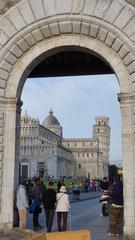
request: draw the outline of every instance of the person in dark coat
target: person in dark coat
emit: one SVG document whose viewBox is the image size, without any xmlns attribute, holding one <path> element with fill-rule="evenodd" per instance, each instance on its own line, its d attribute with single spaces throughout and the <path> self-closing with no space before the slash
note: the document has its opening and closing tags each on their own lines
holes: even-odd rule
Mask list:
<svg viewBox="0 0 135 240">
<path fill-rule="evenodd" d="M 33 188 L 33 198 L 35 201 L 37 205 L 35 210 L 33 214 L 33 226 L 34 230 L 39 230 L 41 229 L 41 225 L 39 223 L 39 219 L 38 221 L 39 217 L 39 213 L 41 213 L 41 206 L 40 208 L 41 202 L 41 195 L 40 182 L 40 178 L 36 178 L 35 180 L 35 184 Z"/>
<path fill-rule="evenodd" d="M 44 191 L 42 198 L 42 202 L 44 206 L 45 211 L 46 221 L 47 232 L 51 232 L 51 231 L 54 217 L 56 205 L 56 192 L 53 188 L 54 184 L 51 180 L 49 183 L 48 189 Z"/>
<path fill-rule="evenodd" d="M 107 235 L 114 236 L 118 236 L 120 235 L 122 231 L 123 219 L 123 183 L 119 176 L 118 177 L 117 176 L 113 185 L 111 196 L 111 208 L 110 217 L 109 230 L 107 234 Z"/>
</svg>

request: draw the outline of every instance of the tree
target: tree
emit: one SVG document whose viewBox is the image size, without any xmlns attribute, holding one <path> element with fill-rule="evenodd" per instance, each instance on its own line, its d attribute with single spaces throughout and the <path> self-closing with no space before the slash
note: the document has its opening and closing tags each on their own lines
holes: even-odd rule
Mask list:
<svg viewBox="0 0 135 240">
<path fill-rule="evenodd" d="M 118 174 L 118 168 L 115 164 L 113 165 L 109 165 L 109 177 L 116 177 Z"/>
</svg>

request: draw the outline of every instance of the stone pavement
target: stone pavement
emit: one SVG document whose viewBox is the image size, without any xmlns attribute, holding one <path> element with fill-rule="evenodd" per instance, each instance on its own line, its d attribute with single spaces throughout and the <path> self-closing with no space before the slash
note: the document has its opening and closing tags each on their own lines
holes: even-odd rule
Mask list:
<svg viewBox="0 0 135 240">
<path fill-rule="evenodd" d="M 93 227 L 93 231 L 96 232 L 97 237 L 92 238 L 92 240 L 120 240 L 123 238 L 119 238 L 117 237 L 118 238 L 110 237 L 106 236 L 105 231 L 106 233 L 106 227 L 108 223 L 106 222 L 108 222 L 107 218 L 102 218 L 99 214 L 98 222 L 97 220 L 97 225 L 95 229 Z M 80 194 L 80 200 L 75 199 L 71 193 L 70 196 L 70 200 L 72 204 L 76 204 L 79 201 L 86 201 L 90 199 L 94 199 L 95 197 L 95 199 L 100 197 L 100 192 L 90 192 L 86 193 L 84 192 Z M 8 237 L 0 236 L 0 240 L 9 240 L 9 238 Z M 30 225 L 27 227 L 30 229 L 32 229 L 32 218 L 31 220 L 29 219 L 30 220 L 29 223 Z M 30 215 L 29 217 L 31 218 L 32 216 Z"/>
<path fill-rule="evenodd" d="M 74 194 L 70 194 L 70 202 L 72 203 L 78 201 L 80 199 L 80 201 L 82 201 L 94 198 L 100 197 L 100 195 L 101 195 L 99 191 L 94 192 L 92 191 L 88 192 L 82 192 L 80 193 L 80 197 L 79 199 L 76 195 L 76 197 L 72 195 Z"/>
</svg>

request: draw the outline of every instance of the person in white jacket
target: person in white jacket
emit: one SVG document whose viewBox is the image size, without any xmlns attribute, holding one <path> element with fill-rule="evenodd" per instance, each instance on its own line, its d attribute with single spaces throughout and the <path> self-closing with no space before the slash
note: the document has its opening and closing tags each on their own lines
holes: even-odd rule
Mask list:
<svg viewBox="0 0 135 240">
<path fill-rule="evenodd" d="M 24 179 L 22 179 L 24 178 L 20 179 L 20 183 L 17 190 L 17 200 L 16 204 L 19 212 L 19 227 L 22 228 L 26 228 L 27 220 L 27 210 L 29 206 L 28 203 L 28 199 L 26 191 L 25 183 L 26 183 Z"/>
<path fill-rule="evenodd" d="M 58 231 L 66 231 L 67 227 L 68 211 L 69 213 L 70 207 L 69 198 L 67 193 L 65 192 L 67 192 L 65 186 L 61 186 L 60 191 L 59 189 L 59 193 L 57 193 L 57 203 L 56 207 L 57 217 Z"/>
</svg>

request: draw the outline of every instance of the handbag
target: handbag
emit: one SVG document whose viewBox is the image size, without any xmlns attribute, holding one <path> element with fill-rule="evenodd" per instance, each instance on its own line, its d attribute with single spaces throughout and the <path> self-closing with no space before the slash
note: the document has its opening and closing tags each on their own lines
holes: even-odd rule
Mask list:
<svg viewBox="0 0 135 240">
<path fill-rule="evenodd" d="M 32 198 L 32 202 L 29 206 L 29 213 L 34 213 L 37 207 L 37 204 L 35 200 L 33 199 Z"/>
</svg>

